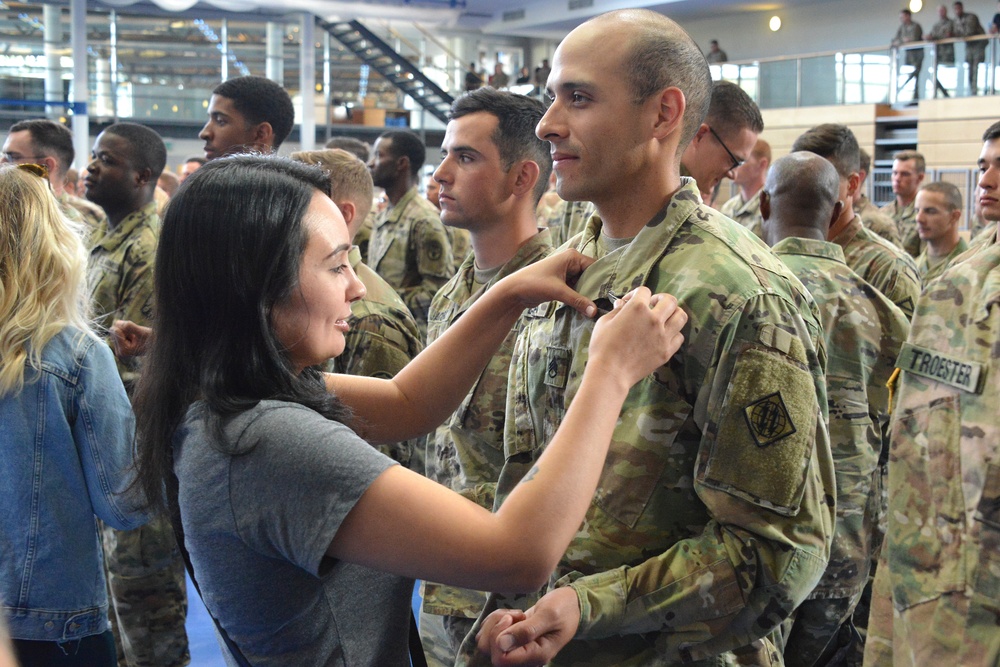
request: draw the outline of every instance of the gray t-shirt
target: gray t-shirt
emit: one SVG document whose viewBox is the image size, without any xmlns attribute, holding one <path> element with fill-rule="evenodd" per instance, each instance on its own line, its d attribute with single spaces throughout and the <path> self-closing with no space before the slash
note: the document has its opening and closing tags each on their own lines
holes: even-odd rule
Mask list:
<svg viewBox="0 0 1000 667">
<path fill-rule="evenodd" d="M 371 483 L 394 462 L 373 448 L 350 429 L 298 404 L 265 400 L 256 407 L 226 421 L 223 444 L 216 442 L 204 402 L 192 404 L 174 439 L 175 465 L 185 540 L 205 603 L 254 667 L 347 665 L 351 667 L 408 665 L 407 638 L 413 581 L 324 556 L 342 521 Z"/>
</svg>

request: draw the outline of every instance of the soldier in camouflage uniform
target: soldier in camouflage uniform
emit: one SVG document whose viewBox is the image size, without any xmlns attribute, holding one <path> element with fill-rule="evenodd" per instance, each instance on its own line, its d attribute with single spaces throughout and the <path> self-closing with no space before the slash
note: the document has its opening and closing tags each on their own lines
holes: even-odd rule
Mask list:
<svg viewBox="0 0 1000 667">
<path fill-rule="evenodd" d="M 831 227 L 829 239 L 842 247 L 848 266 L 902 309 L 908 317 L 912 316 L 914 303 L 920 292 L 921 284 L 913 259 L 900 249 L 864 227 L 859 217 L 853 209 L 853 199 L 860 186 L 860 150 L 853 132 L 843 124 L 822 124 L 811 129 L 796 139 L 792 151 L 811 151 L 830 161 L 837 170 L 841 180 L 840 199 L 846 203 L 840 217 Z"/>
<path fill-rule="evenodd" d="M 899 357 L 889 465 L 889 527 L 876 578 L 865 657 L 865 667 L 911 667 L 933 665 L 1000 665 L 1000 628 L 997 623 L 997 601 L 1000 595 L 1000 427 L 996 414 L 1000 397 L 1000 248 L 995 240 L 949 268 L 919 297 L 910 336 Z M 981 198 L 984 216 L 995 224 L 1000 218 L 1000 122 L 987 129 L 979 161 Z"/>
<path fill-rule="evenodd" d="M 826 426 L 825 350 L 814 302 L 787 269 L 749 231 L 702 204 L 696 182 L 679 176 L 679 150 L 699 129 L 711 95 L 711 76 L 699 48 L 675 22 L 648 10 L 625 10 L 596 17 L 571 32 L 557 48 L 548 85 L 554 100 L 539 125 L 537 135 L 551 142 L 560 197 L 593 200 L 598 212 L 571 244 L 596 261 L 580 276 L 575 289 L 605 305 L 638 285 L 673 291 L 689 317 L 681 352 L 632 390 L 617 423 L 603 474 L 585 521 L 540 596 L 489 597 L 478 645 L 499 660 L 579 666 L 779 661 L 777 628 L 814 587 L 825 570 L 834 526 L 835 479 Z M 561 420 L 580 383 L 593 323 L 551 302 L 528 311 L 513 353 L 504 441 L 506 461 L 498 483 L 497 504 L 528 471 Z M 461 665 L 482 660 L 472 636 L 463 644 Z M 630 62 L 649 63 L 647 68 L 629 67 Z"/>
<path fill-rule="evenodd" d="M 87 234 L 92 237 L 94 230 L 107 221 L 102 209 L 65 191 L 65 175 L 70 169 L 75 157 L 72 133 L 64 125 L 48 119 L 36 119 L 16 122 L 10 129 L 3 146 L 2 162 L 41 164 L 48 169 L 51 188 L 62 212 L 73 221 L 83 223 Z M 92 239 L 88 238 L 84 241 L 89 246 Z"/>
<path fill-rule="evenodd" d="M 583 231 L 587 222 L 595 211 L 594 206 L 591 202 L 581 201 L 570 202 L 563 200 L 553 206 L 547 217 L 545 228 L 549 230 L 551 242 L 555 248 L 565 244 L 568 239 L 572 238 Z"/>
<path fill-rule="evenodd" d="M 867 151 L 862 148 L 859 151 L 860 159 L 859 184 L 853 200 L 853 207 L 856 214 L 860 216 L 863 225 L 881 237 L 897 246 L 902 248 L 902 243 L 894 220 L 889 216 L 881 212 L 878 207 L 873 204 L 864 193 L 864 185 L 871 168 L 871 158 Z"/>
<path fill-rule="evenodd" d="M 759 237 L 763 239 L 762 222 L 760 211 L 760 196 L 771 162 L 771 147 L 765 140 L 758 139 L 747 161 L 734 171 L 734 181 L 740 189 L 739 193 L 722 205 L 720 212 L 751 230 Z"/>
<path fill-rule="evenodd" d="M 435 207 L 418 194 L 416 185 L 419 171 L 426 158 L 426 149 L 418 137 L 410 131 L 393 131 L 381 135 L 375 144 L 373 157 L 369 165 L 375 186 L 385 188 L 390 206 L 375 222 L 369 245 L 368 265 L 397 291 L 416 320 L 422 336 L 426 336 L 427 314 L 433 296 L 455 272 L 455 266 L 448 234 Z"/>
<path fill-rule="evenodd" d="M 968 249 L 968 243 L 960 236 L 958 228 L 962 212 L 962 196 L 957 187 L 950 183 L 938 181 L 924 185 L 918 192 L 915 202 L 917 229 L 924 248 L 916 261 L 918 271 L 925 285 L 940 275 L 953 260 Z"/>
<path fill-rule="evenodd" d="M 153 268 L 159 225 L 152 193 L 166 161 L 166 149 L 160 137 L 148 128 L 126 122 L 109 126 L 96 139 L 85 182 L 87 198 L 104 209 L 108 217 L 107 225 L 97 230 L 88 263 L 88 277 L 96 326 L 107 330 L 116 319 L 128 319 L 147 326 L 152 316 Z M 184 566 L 168 517 L 160 514 L 144 526 L 128 532 L 102 527 L 109 587 L 114 613 L 110 614 L 121 667 L 176 667 L 190 663 L 185 625 L 187 605 Z M 124 384 L 131 393 L 139 371 L 136 359 L 119 359 L 118 366 Z"/>
<path fill-rule="evenodd" d="M 914 203 L 916 194 L 925 175 L 925 159 L 921 153 L 911 150 L 897 152 L 894 156 L 892 171 L 892 189 L 896 199 L 880 209 L 895 221 L 902 243 L 901 247 L 913 257 L 919 256 L 922 247 L 916 228 Z"/>
<path fill-rule="evenodd" d="M 348 253 L 348 261 L 366 291 L 364 298 L 352 302 L 348 333 L 344 334 L 345 350 L 330 362 L 328 370 L 345 374 L 391 379 L 423 349 L 423 342 L 412 315 L 395 291 L 363 262 L 359 248 L 355 244 Z M 330 174 L 331 197 L 340 209 L 353 241 L 367 217 L 372 205 L 373 184 L 367 166 L 358 158 L 341 148 L 291 153 L 292 159 L 319 166 Z M 423 473 L 423 438 L 394 443 L 377 445 L 377 449 L 413 470 Z"/>
<path fill-rule="evenodd" d="M 758 106 L 746 92 L 731 82 L 719 81 L 714 83 L 708 112 L 691 141 L 684 150 L 681 157 L 682 175 L 689 175 L 695 179 L 705 201 L 705 194 L 716 192 L 723 178 L 735 179 L 735 173 L 749 158 L 756 144 L 759 133 L 763 131 L 764 125 Z"/>
<path fill-rule="evenodd" d="M 885 385 L 892 373 L 898 353 L 910 327 L 902 311 L 847 266 L 841 247 L 826 240 L 829 226 L 840 215 L 839 178 L 832 164 L 814 154 L 803 152 L 784 157 L 775 163 L 760 196 L 766 241 L 814 297 L 820 311 L 828 355 L 826 374 L 830 437 L 837 477 L 837 521 L 829 567 L 817 587 L 796 612 L 784 649 L 785 664 L 806 666 L 832 664 L 832 656 L 860 654 L 860 648 L 849 646 L 852 639 L 858 637 L 849 619 L 866 583 L 875 551 L 875 531 L 881 502 L 877 466 L 885 445 L 880 421 L 888 409 Z"/>
<path fill-rule="evenodd" d="M 442 160 L 433 177 L 441 184 L 442 221 L 450 227 L 469 231 L 474 249 L 451 280 L 436 294 L 429 311 L 428 344 L 434 341 L 499 280 L 513 272 L 550 254 L 549 231 L 537 232 L 535 208 L 547 184 L 552 165 L 548 144 L 536 138 L 534 130 L 546 107 L 538 100 L 485 86 L 455 101 L 442 146 Z M 493 508 L 494 488 L 504 462 L 503 436 L 511 351 L 522 325 L 514 326 L 458 409 L 445 423 L 428 436 L 426 448 L 427 476 L 489 509 Z M 459 647 L 486 601 L 485 593 L 425 581 L 420 631 L 429 664 L 437 667 L 452 666 Z"/>
</svg>

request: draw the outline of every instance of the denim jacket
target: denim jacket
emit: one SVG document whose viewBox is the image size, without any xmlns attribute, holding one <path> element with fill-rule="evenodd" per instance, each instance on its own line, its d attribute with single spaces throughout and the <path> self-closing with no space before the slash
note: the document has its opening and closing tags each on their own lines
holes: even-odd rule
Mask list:
<svg viewBox="0 0 1000 667">
<path fill-rule="evenodd" d="M 24 388 L 17 394 L 0 395 L 0 602 L 14 639 L 64 642 L 103 632 L 108 628 L 106 587 L 95 515 L 116 529 L 132 529 L 147 520 L 132 495 L 118 495 L 130 484 L 134 419 L 110 349 L 92 335 L 68 326 L 50 341 L 41 354 L 41 370 L 27 368 Z"/>
</svg>

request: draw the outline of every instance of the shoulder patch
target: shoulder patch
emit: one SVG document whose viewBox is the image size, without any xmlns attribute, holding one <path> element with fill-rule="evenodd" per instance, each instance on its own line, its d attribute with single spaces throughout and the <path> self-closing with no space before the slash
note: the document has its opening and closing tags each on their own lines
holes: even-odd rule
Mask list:
<svg viewBox="0 0 1000 667">
<path fill-rule="evenodd" d="M 780 392 L 775 392 L 747 406 L 744 410 L 744 416 L 754 440 L 758 447 L 766 447 L 796 432 L 795 426 L 781 396 Z"/>
</svg>

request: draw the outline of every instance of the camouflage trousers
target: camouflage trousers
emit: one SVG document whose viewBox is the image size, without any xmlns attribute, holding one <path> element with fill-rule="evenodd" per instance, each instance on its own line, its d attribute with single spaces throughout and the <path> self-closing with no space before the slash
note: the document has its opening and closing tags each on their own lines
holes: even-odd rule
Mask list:
<svg viewBox="0 0 1000 667">
<path fill-rule="evenodd" d="M 118 531 L 101 524 L 110 602 L 109 619 L 115 638 L 119 667 L 181 667 L 191 663 L 185 626 L 187 607 L 185 568 L 169 520 L 164 516 L 156 516 L 147 524 L 131 531 Z"/>
<path fill-rule="evenodd" d="M 464 639 L 475 623 L 477 619 L 431 614 L 421 611 L 419 627 L 419 632 L 425 656 L 429 667 L 453 667 L 458 650 Z"/>
</svg>

